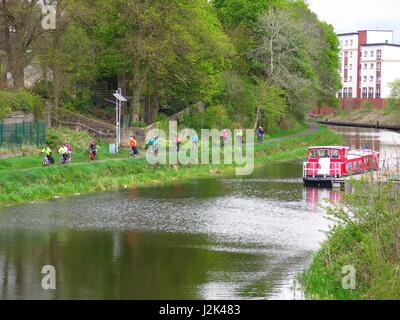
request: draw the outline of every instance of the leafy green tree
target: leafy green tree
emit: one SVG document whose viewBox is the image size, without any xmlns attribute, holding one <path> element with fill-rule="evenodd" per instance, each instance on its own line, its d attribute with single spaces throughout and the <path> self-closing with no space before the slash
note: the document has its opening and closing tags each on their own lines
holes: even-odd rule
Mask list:
<svg viewBox="0 0 400 320">
<path fill-rule="evenodd" d="M 198 0 L 189 2 L 180 0 L 168 1 L 133 1 L 121 0 L 109 1 L 99 0 L 100 4 L 104 5 L 103 17 L 99 25 L 99 34 L 104 36 L 108 41 L 108 47 L 114 49 L 106 49 L 103 53 L 101 61 L 111 62 L 113 67 L 110 71 L 122 72 L 121 67 L 125 68 L 125 76 L 129 81 L 133 99 L 131 114 L 133 123 L 139 119 L 140 109 L 140 98 L 146 95 L 151 119 L 156 117 L 160 103 L 164 100 L 171 97 L 180 96 L 192 101 L 199 100 L 210 102 L 223 88 L 221 73 L 228 62 L 229 57 L 234 50 L 223 31 L 215 13 L 205 0 Z M 116 53 L 118 49 L 122 54 Z M 130 57 L 128 62 L 125 57 Z"/>
</svg>

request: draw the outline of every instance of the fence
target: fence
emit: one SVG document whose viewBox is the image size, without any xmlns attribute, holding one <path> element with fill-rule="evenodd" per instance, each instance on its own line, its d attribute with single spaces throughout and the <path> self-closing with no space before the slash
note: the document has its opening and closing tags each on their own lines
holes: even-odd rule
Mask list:
<svg viewBox="0 0 400 320">
<path fill-rule="evenodd" d="M 23 144 L 30 144 L 40 146 L 45 144 L 46 131 L 46 127 L 44 122 L 31 122 L 27 123 L 23 123 L 15 124 L 0 124 L 0 148 L 13 147 L 22 147 Z"/>
<path fill-rule="evenodd" d="M 52 125 L 59 127 L 66 127 L 74 130 L 81 131 L 86 131 L 92 135 L 100 139 L 107 140 L 111 140 L 115 139 L 115 126 L 111 124 L 101 121 L 97 119 L 86 116 L 61 108 L 53 107 L 51 115 L 52 119 Z"/>
</svg>

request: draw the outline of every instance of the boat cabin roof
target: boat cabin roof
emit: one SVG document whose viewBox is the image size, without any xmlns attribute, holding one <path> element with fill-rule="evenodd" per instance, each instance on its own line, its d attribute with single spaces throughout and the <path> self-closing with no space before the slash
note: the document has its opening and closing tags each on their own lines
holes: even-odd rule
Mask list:
<svg viewBox="0 0 400 320">
<path fill-rule="evenodd" d="M 350 149 L 349 147 L 339 146 L 316 146 L 314 147 L 309 147 L 309 150 L 324 149 Z"/>
</svg>

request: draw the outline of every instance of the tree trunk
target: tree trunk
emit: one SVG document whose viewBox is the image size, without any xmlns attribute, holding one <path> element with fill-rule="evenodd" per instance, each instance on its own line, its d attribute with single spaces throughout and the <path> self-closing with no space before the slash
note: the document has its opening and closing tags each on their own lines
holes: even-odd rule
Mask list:
<svg viewBox="0 0 400 320">
<path fill-rule="evenodd" d="M 254 131 L 256 129 L 258 125 L 260 120 L 260 116 L 261 110 L 260 106 L 257 107 L 256 118 L 255 123 L 254 125 L 254 129 L 253 127 Z"/>
<path fill-rule="evenodd" d="M 141 119 L 139 118 L 140 112 L 140 102 L 142 87 L 143 79 L 141 79 L 139 62 L 135 59 L 133 69 L 133 85 L 132 92 L 131 115 L 131 124 L 139 121 Z"/>
<path fill-rule="evenodd" d="M 56 28 L 53 33 L 52 44 L 54 52 L 54 56 L 52 58 L 53 83 L 53 102 L 50 106 L 49 114 L 51 115 L 53 106 L 57 108 L 60 104 L 61 93 L 62 91 L 61 85 L 62 71 L 60 57 L 60 39 L 62 30 L 60 25 L 61 21 L 61 6 L 62 2 L 58 0 L 56 11 Z M 51 126 L 51 121 L 50 124 Z"/>
<path fill-rule="evenodd" d="M 140 102 L 141 90 L 140 83 L 137 83 L 133 88 L 133 93 L 131 107 L 131 122 L 134 123 L 139 121 L 140 107 Z"/>
<path fill-rule="evenodd" d="M 149 106 L 149 124 L 154 123 L 158 115 L 160 107 L 160 96 L 158 92 L 159 91 L 157 91 Z"/>
<path fill-rule="evenodd" d="M 13 86 L 17 89 L 25 87 L 24 78 L 24 70 L 26 62 L 25 55 L 24 36 L 23 31 L 22 33 L 18 27 L 15 33 L 15 43 L 14 47 L 11 51 L 12 54 L 11 61 L 13 61 L 12 66 Z"/>
</svg>

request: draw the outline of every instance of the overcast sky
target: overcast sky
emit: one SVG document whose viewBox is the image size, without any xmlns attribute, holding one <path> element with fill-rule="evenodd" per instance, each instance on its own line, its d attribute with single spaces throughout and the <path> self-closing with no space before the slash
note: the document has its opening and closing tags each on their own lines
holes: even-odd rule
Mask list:
<svg viewBox="0 0 400 320">
<path fill-rule="evenodd" d="M 354 32 L 359 30 L 372 29 L 387 29 L 395 31 L 395 42 L 400 43 L 400 0 L 306 0 L 309 4 L 311 9 L 323 20 L 333 25 L 337 32 Z"/>
</svg>

